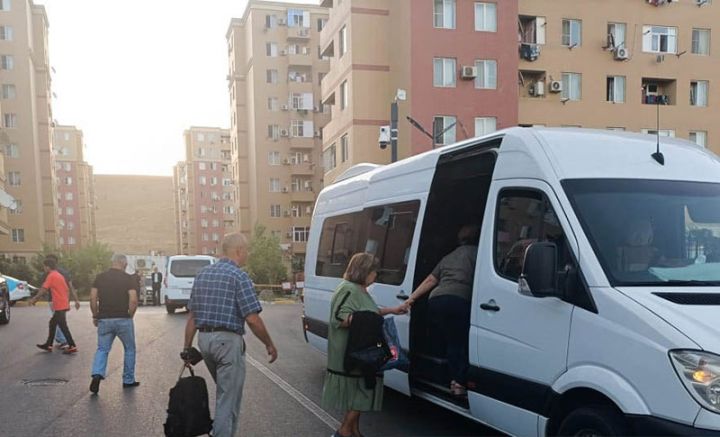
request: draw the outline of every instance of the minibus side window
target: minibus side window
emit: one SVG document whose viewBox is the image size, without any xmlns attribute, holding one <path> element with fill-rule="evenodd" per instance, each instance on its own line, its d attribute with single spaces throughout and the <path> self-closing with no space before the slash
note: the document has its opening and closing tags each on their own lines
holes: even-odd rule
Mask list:
<svg viewBox="0 0 720 437">
<path fill-rule="evenodd" d="M 323 224 L 319 243 L 316 267 L 316 275 L 320 276 L 341 278 L 352 255 L 358 251 L 358 247 L 364 247 L 366 239 L 364 228 L 364 212 L 358 212 L 327 218 Z"/>
<path fill-rule="evenodd" d="M 512 189 L 502 191 L 499 198 L 497 212 L 495 239 L 495 263 L 497 274 L 516 282 L 521 273 L 526 248 L 532 243 L 540 241 L 554 242 L 558 247 L 558 265 L 563 266 L 572 261 L 564 233 L 555 213 L 547 199 L 540 191 Z"/>
</svg>

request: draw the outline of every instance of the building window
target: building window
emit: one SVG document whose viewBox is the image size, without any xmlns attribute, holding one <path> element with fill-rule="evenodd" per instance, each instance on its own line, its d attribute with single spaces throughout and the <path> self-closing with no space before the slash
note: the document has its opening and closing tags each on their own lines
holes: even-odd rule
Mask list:
<svg viewBox="0 0 720 437">
<path fill-rule="evenodd" d="M 310 229 L 309 227 L 293 227 L 293 242 L 307 242 L 308 240 Z"/>
<path fill-rule="evenodd" d="M 281 191 L 280 180 L 279 178 L 271 178 L 270 180 L 269 187 L 269 191 L 272 192 L 279 192 Z"/>
<path fill-rule="evenodd" d="M 218 183 L 218 178 L 214 176 L 210 178 L 210 185 L 212 186 L 216 186 Z"/>
<path fill-rule="evenodd" d="M 341 162 L 346 162 L 349 158 L 349 138 L 347 134 L 346 134 L 341 137 L 340 143 L 341 145 Z"/>
<path fill-rule="evenodd" d="M 690 89 L 690 106 L 706 107 L 708 104 L 708 95 L 709 81 L 692 81 Z"/>
<path fill-rule="evenodd" d="M 706 56 L 710 54 L 710 29 L 693 29 L 692 34 L 692 54 L 704 55 Z"/>
<path fill-rule="evenodd" d="M 433 83 L 435 87 L 455 87 L 456 83 L 456 60 L 453 58 L 434 58 L 433 63 Z"/>
<path fill-rule="evenodd" d="M 677 53 L 677 28 L 673 27 L 655 26 L 643 26 L 643 51 L 653 53 Z"/>
<path fill-rule="evenodd" d="M 327 23 L 328 20 L 323 18 L 321 18 L 317 20 L 317 30 L 318 32 L 322 31 Z"/>
<path fill-rule="evenodd" d="M 11 41 L 13 40 L 13 28 L 10 26 L 0 26 L 0 40 Z"/>
<path fill-rule="evenodd" d="M 267 83 L 273 84 L 277 84 L 278 82 L 278 71 L 275 69 L 269 69 L 267 70 L 266 71 L 266 79 Z"/>
<path fill-rule="evenodd" d="M 475 31 L 493 32 L 497 32 L 497 7 L 496 3 L 477 2 L 479 3 L 475 3 Z"/>
<path fill-rule="evenodd" d="M 626 37 L 626 23 L 608 23 L 608 36 L 607 47 L 611 49 L 625 47 Z"/>
<path fill-rule="evenodd" d="M 201 162 L 199 163 L 198 164 L 198 169 L 201 171 L 205 171 L 207 167 L 205 162 Z"/>
<path fill-rule="evenodd" d="M 74 221 L 68 221 L 67 224 L 67 230 L 71 231 L 75 229 L 75 225 Z"/>
<path fill-rule="evenodd" d="M 705 131 L 690 131 L 689 136 L 689 140 L 702 147 L 706 147 L 707 139 L 707 132 Z"/>
<path fill-rule="evenodd" d="M 454 143 L 456 140 L 456 117 L 452 116 L 436 116 L 433 123 L 434 129 L 435 144 L 444 145 Z"/>
<path fill-rule="evenodd" d="M 265 20 L 265 26 L 267 29 L 271 29 L 276 27 L 277 25 L 277 17 L 274 15 L 266 15 Z"/>
<path fill-rule="evenodd" d="M 275 204 L 270 206 L 270 216 L 274 218 L 278 218 L 281 217 L 281 205 L 277 204 Z"/>
<path fill-rule="evenodd" d="M 290 135 L 293 137 L 299 137 L 312 138 L 314 134 L 314 123 L 311 121 L 295 120 L 291 120 L 291 128 Z"/>
<path fill-rule="evenodd" d="M 203 186 L 207 185 L 207 180 L 205 176 L 200 176 L 199 179 L 199 183 L 202 187 Z"/>
<path fill-rule="evenodd" d="M 76 240 L 75 237 L 71 236 L 69 236 L 67 242 L 68 245 L 74 245 L 76 244 Z"/>
<path fill-rule="evenodd" d="M 497 131 L 497 121 L 496 117 L 475 117 L 475 136 L 482 136 Z"/>
<path fill-rule="evenodd" d="M 8 172 L 8 184 L 11 186 L 20 186 L 21 184 L 21 175 L 19 171 L 12 171 Z"/>
<path fill-rule="evenodd" d="M 267 44 L 266 42 L 266 56 L 271 57 L 277 57 L 278 55 L 278 47 L 276 43 L 272 42 L 268 42 Z"/>
<path fill-rule="evenodd" d="M 477 60 L 475 64 L 478 73 L 475 82 L 475 87 L 479 89 L 497 89 L 497 61 L 493 60 Z"/>
<path fill-rule="evenodd" d="M 3 70 L 13 70 L 14 68 L 14 59 L 12 55 L 1 55 L 0 58 L 0 68 Z"/>
<path fill-rule="evenodd" d="M 310 19 L 310 12 L 300 9 L 288 9 L 288 13 L 287 24 L 290 27 L 301 27 L 308 28 L 311 26 Z"/>
<path fill-rule="evenodd" d="M 11 10 L 11 0 L 0 0 L 0 11 L 7 11 Z"/>
<path fill-rule="evenodd" d="M 348 85 L 347 80 L 344 80 L 340 86 L 340 106 L 341 110 L 343 110 L 348 107 L 349 98 L 348 93 Z"/>
<path fill-rule="evenodd" d="M 625 76 L 607 76 L 606 94 L 607 102 L 620 103 L 625 103 Z"/>
<path fill-rule="evenodd" d="M 673 130 L 661 130 L 659 131 L 655 129 L 643 129 L 640 131 L 644 134 L 653 135 L 658 135 L 661 137 L 669 137 L 674 138 L 675 136 L 675 131 Z"/>
<path fill-rule="evenodd" d="M 72 207 L 67 207 L 65 212 L 67 216 L 73 216 L 74 214 L 74 208 Z"/>
<path fill-rule="evenodd" d="M 14 144 L 10 143 L 12 144 L 6 144 L 5 147 L 5 156 L 11 158 L 18 158 L 19 156 L 19 146 L 18 148 L 17 144 Z"/>
<path fill-rule="evenodd" d="M 281 165 L 280 151 L 271 151 L 269 152 L 268 153 L 268 164 L 274 166 Z"/>
<path fill-rule="evenodd" d="M 12 229 L 12 241 L 16 243 L 21 243 L 25 241 L 24 234 L 24 229 Z"/>
<path fill-rule="evenodd" d="M 3 115 L 3 127 L 8 128 L 16 128 L 17 126 L 17 115 L 14 113 L 7 113 Z"/>
<path fill-rule="evenodd" d="M 15 208 L 9 210 L 10 214 L 17 215 L 22 214 L 23 207 L 22 202 L 22 200 L 16 199 L 14 204 Z"/>
<path fill-rule="evenodd" d="M 336 144 L 333 144 L 323 152 L 323 166 L 326 173 L 336 168 Z"/>
<path fill-rule="evenodd" d="M 72 164 L 68 162 L 64 162 L 66 163 L 63 163 L 63 170 L 67 172 L 70 172 L 72 169 Z"/>
<path fill-rule="evenodd" d="M 270 138 L 274 140 L 278 140 L 280 135 L 280 130 L 278 125 L 268 125 L 268 138 Z"/>
<path fill-rule="evenodd" d="M 339 34 L 339 57 L 342 57 L 347 51 L 347 26 L 345 25 L 340 29 Z"/>
<path fill-rule="evenodd" d="M 65 200 L 68 201 L 72 201 L 74 197 L 72 192 L 68 192 L 66 193 L 65 194 Z"/>
<path fill-rule="evenodd" d="M 562 45 L 572 47 L 576 46 L 580 46 L 582 42 L 582 23 L 580 20 L 570 19 L 563 19 L 562 24 Z"/>
<path fill-rule="evenodd" d="M 562 98 L 577 101 L 581 100 L 582 96 L 582 75 L 578 73 L 562 73 L 562 83 L 563 87 L 562 92 Z"/>
<path fill-rule="evenodd" d="M 274 97 L 269 97 L 268 99 L 268 103 L 267 107 L 269 111 L 278 111 L 279 109 L 279 102 L 278 98 Z"/>
<path fill-rule="evenodd" d="M 436 28 L 455 29 L 456 2 L 455 0 L 434 0 L 434 27 Z"/>
<path fill-rule="evenodd" d="M 71 176 L 68 176 L 64 178 L 64 181 L 65 185 L 69 186 L 73 184 L 73 180 Z"/>
</svg>

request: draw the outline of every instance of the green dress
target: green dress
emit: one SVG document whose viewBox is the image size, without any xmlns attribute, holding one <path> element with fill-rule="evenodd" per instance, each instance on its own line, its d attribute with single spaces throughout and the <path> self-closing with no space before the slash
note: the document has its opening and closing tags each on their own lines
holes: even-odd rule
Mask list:
<svg viewBox="0 0 720 437">
<path fill-rule="evenodd" d="M 345 373 L 343 362 L 348 339 L 349 329 L 339 327 L 341 321 L 337 320 L 336 315 L 343 321 L 351 314 L 358 311 L 379 311 L 377 306 L 370 295 L 360 285 L 344 280 L 337 288 L 332 297 L 328 337 L 328 369 L 338 372 Z M 327 372 L 324 384 L 321 405 L 325 408 L 330 409 L 334 408 L 345 411 L 351 410 L 358 411 L 380 411 L 382 406 L 383 390 L 383 383 L 382 378 L 378 378 L 374 389 L 366 389 L 364 378 L 360 377 L 349 377 Z M 348 297 L 339 309 L 340 303 L 348 292 Z"/>
</svg>

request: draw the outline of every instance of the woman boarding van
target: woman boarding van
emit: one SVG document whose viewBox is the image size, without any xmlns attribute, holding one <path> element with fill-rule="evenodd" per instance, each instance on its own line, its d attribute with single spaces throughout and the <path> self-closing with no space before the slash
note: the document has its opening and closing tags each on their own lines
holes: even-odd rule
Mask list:
<svg viewBox="0 0 720 437">
<path fill-rule="evenodd" d="M 195 277 L 201 269 L 216 262 L 215 258 L 211 256 L 197 255 L 190 256 L 180 255 L 168 257 L 166 275 L 164 282 L 164 293 L 166 310 L 168 314 L 173 314 L 175 310 L 182 307 L 186 307 L 189 301 Z"/>
<path fill-rule="evenodd" d="M 395 317 L 401 341 L 411 358 L 409 371 L 385 371 L 385 385 L 409 395 L 417 396 L 512 435 L 720 435 L 720 161 L 714 154 L 686 141 L 635 134 L 575 129 L 514 128 L 432 151 L 387 166 L 359 165 L 350 169 L 319 194 L 313 217 L 306 259 L 303 324 L 309 344 L 325 351 L 331 297 L 352 254 L 363 251 L 375 253 L 381 265 L 377 281 L 368 291 L 380 306 L 398 306 L 428 276 L 440 259 L 455 248 L 457 229 L 466 224 L 478 224 L 480 231 L 471 302 L 467 399 L 451 395 L 445 348 L 429 321 L 426 298 L 415 302 L 409 315 Z"/>
</svg>

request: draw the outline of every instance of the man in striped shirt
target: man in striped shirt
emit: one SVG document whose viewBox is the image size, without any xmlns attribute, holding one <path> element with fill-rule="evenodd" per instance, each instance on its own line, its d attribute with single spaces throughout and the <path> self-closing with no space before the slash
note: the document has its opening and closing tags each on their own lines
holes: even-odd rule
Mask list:
<svg viewBox="0 0 720 437">
<path fill-rule="evenodd" d="M 216 384 L 216 405 L 213 432 L 214 437 L 233 437 L 236 432 L 245 376 L 245 343 L 243 337 L 246 323 L 254 334 L 266 347 L 270 364 L 276 360 L 277 352 L 270 336 L 259 314 L 262 310 L 253 285 L 247 273 L 241 269 L 248 257 L 247 239 L 241 233 L 233 233 L 225 236 L 222 242 L 223 257 L 220 261 L 201 270 L 195 279 L 188 307 L 190 312 L 185 331 L 185 353 L 192 345 L 196 330 L 200 332 L 198 343 L 208 369 Z"/>
</svg>

